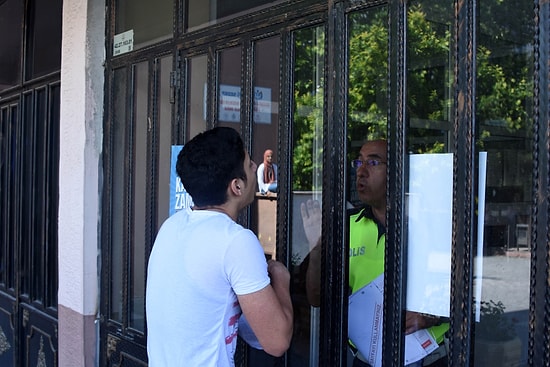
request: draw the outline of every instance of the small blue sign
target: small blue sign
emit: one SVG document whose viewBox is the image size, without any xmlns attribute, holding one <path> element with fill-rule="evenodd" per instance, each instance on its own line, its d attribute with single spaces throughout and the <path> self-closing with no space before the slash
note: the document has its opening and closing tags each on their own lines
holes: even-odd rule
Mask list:
<svg viewBox="0 0 550 367">
<path fill-rule="evenodd" d="M 170 182 L 170 211 L 169 215 L 171 216 L 178 211 L 193 206 L 192 198 L 185 190 L 182 183 L 180 178 L 177 173 L 176 168 L 177 158 L 179 153 L 183 147 L 183 145 L 173 145 L 171 151 L 171 159 Z"/>
</svg>

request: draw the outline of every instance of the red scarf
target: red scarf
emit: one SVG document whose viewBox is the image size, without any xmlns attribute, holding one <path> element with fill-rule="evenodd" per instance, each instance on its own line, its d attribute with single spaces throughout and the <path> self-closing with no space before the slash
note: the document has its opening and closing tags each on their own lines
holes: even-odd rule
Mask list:
<svg viewBox="0 0 550 367">
<path fill-rule="evenodd" d="M 266 150 L 264 153 L 264 158 L 263 162 L 264 166 L 264 183 L 271 183 L 276 181 L 274 169 L 272 163 L 267 161 L 267 156 L 273 154 L 272 150 Z"/>
</svg>

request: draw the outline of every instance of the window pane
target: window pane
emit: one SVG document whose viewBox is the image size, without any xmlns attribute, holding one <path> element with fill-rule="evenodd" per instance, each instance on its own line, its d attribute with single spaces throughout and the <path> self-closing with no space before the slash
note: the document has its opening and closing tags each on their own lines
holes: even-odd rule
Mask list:
<svg viewBox="0 0 550 367">
<path fill-rule="evenodd" d="M 48 168 L 47 183 L 47 191 L 48 197 L 46 218 L 52 218 L 56 217 L 58 213 L 59 192 L 59 155 L 60 109 L 60 84 L 56 84 L 50 87 L 50 95 L 49 106 L 50 110 L 48 136 L 49 134 L 47 155 L 46 160 Z M 47 270 L 47 297 L 45 303 L 45 307 L 57 307 L 58 277 L 58 232 L 57 221 L 50 220 L 46 222 L 47 246 L 46 266 Z"/>
<path fill-rule="evenodd" d="M 203 27 L 208 25 L 217 23 L 218 20 L 225 20 L 250 11 L 263 5 L 275 2 L 272 0 L 245 0 L 233 1 L 211 0 L 189 0 L 187 22 L 190 29 Z"/>
<path fill-rule="evenodd" d="M 291 176 L 291 239 L 290 246 L 292 280 L 291 289 L 295 315 L 294 336 L 288 358 L 291 366 L 318 366 L 319 326 L 319 308 L 310 306 L 305 287 L 307 270 L 312 271 L 314 279 L 320 279 L 319 267 L 310 267 L 310 250 L 316 247 L 315 255 L 320 248 L 319 242 L 321 227 L 321 216 L 320 208 L 316 219 L 310 211 L 312 221 L 302 221 L 301 207 L 309 202 L 310 210 L 314 205 L 319 208 L 322 200 L 323 110 L 323 103 L 325 82 L 324 77 L 324 56 L 325 34 L 323 26 L 295 31 L 294 40 L 293 101 Z"/>
<path fill-rule="evenodd" d="M 15 180 L 17 169 L 17 165 L 12 153 L 15 151 L 15 140 L 18 105 L 8 106 L 3 105 L 0 111 L 0 224 L 4 229 L 0 235 L 0 283 L 4 292 L 14 287 L 14 249 L 17 243 L 14 236 L 15 220 L 17 217 L 15 210 L 15 205 L 18 201 L 15 193 Z"/>
<path fill-rule="evenodd" d="M 407 49 L 408 58 L 407 85 L 407 104 L 409 133 L 407 137 L 407 150 L 413 154 L 449 152 L 451 134 L 452 78 L 451 50 L 450 46 L 452 21 L 449 17 L 453 10 L 452 3 L 448 0 L 435 5 L 427 1 L 419 0 L 410 3 L 407 15 L 409 45 Z"/>
<path fill-rule="evenodd" d="M 159 129 L 158 134 L 159 139 L 158 144 L 159 154 L 157 160 L 158 172 L 158 181 L 159 179 L 157 195 L 158 200 L 157 207 L 157 225 L 156 230 L 158 231 L 161 225 L 168 216 L 170 200 L 168 193 L 170 193 L 170 176 L 171 168 L 169 162 L 171 162 L 172 126 L 172 105 L 170 102 L 171 91 L 170 84 L 170 74 L 172 70 L 172 56 L 168 56 L 160 59 L 160 67 L 158 80 L 159 84 L 158 88 L 160 95 L 158 101 L 158 125 Z"/>
<path fill-rule="evenodd" d="M 380 7 L 357 13 L 351 14 L 349 18 L 350 27 L 349 46 L 348 109 L 347 141 L 348 145 L 348 158 L 351 167 L 351 160 L 356 159 L 362 146 L 365 141 L 385 138 L 387 134 L 387 122 L 388 66 L 387 62 L 388 50 L 387 7 Z M 364 205 L 358 197 L 355 180 L 356 176 L 355 170 L 349 169 L 350 177 L 348 191 L 348 201 L 355 206 L 360 206 Z"/>
<path fill-rule="evenodd" d="M 386 155 L 387 147 L 384 140 L 387 134 L 388 86 L 388 8 L 384 6 L 350 14 L 348 19 L 349 27 L 349 43 L 347 131 L 347 162 L 348 186 L 345 191 L 348 203 L 349 253 L 349 288 L 351 293 L 348 314 L 349 320 L 356 320 L 349 325 L 345 324 L 344 330 L 361 353 L 363 361 L 368 359 L 371 342 L 362 342 L 357 336 L 356 330 L 375 330 L 372 320 L 378 319 L 373 306 L 368 313 L 362 302 L 354 302 L 358 295 L 362 295 L 361 289 L 381 277 L 384 271 L 386 190 Z M 374 166 L 364 164 L 360 166 L 352 165 L 352 161 L 358 159 L 363 162 L 370 160 L 381 163 Z M 380 291 L 377 302 L 379 312 L 382 312 L 382 295 Z M 354 357 L 348 352 L 348 365 L 353 364 Z M 356 311 L 355 304 L 360 304 L 359 311 Z M 374 366 L 375 360 L 369 361 Z"/>
<path fill-rule="evenodd" d="M 47 166 L 45 160 L 47 143 L 46 139 L 47 135 L 46 124 L 46 91 L 44 88 L 36 89 L 35 99 L 34 114 L 35 123 L 34 132 L 35 138 L 34 145 L 35 153 L 33 159 L 33 182 L 31 183 L 34 194 L 32 197 L 33 201 L 33 227 L 34 231 L 32 238 L 32 265 L 31 272 L 33 279 L 33 284 L 32 297 L 36 300 L 43 302 L 44 298 L 45 263 L 44 262 L 46 240 L 45 238 L 44 223 L 46 222 L 45 213 L 45 207 L 46 199 L 45 194 L 46 172 Z"/>
<path fill-rule="evenodd" d="M 238 130 L 240 133 L 241 101 L 241 59 L 242 49 L 240 46 L 227 49 L 218 53 L 220 67 L 219 76 L 218 122 L 220 126 L 228 126 Z"/>
<path fill-rule="evenodd" d="M 22 29 L 22 16 L 23 6 L 21 1 L 17 0 L 8 0 L 0 5 L 0 34 L 2 35 L 0 38 L 0 61 L 0 91 L 12 86 L 17 85 L 20 81 L 21 69 L 20 69 Z"/>
<path fill-rule="evenodd" d="M 188 124 L 188 128 L 187 135 L 189 140 L 199 133 L 206 130 L 207 110 L 207 56 L 203 55 L 189 59 L 189 91 L 188 114 L 187 118 Z"/>
<path fill-rule="evenodd" d="M 0 226 L 5 229 L 0 234 L 0 285 L 5 289 L 7 281 L 6 264 L 8 261 L 8 233 L 7 228 L 9 228 L 8 223 L 8 210 L 9 206 L 8 197 L 8 182 L 7 178 L 8 174 L 7 163 L 6 163 L 9 152 L 8 147 L 8 129 L 9 125 L 8 120 L 8 110 L 4 105 L 0 110 Z"/>
<path fill-rule="evenodd" d="M 27 79 L 35 78 L 53 72 L 60 70 L 61 64 L 62 10 L 62 0 L 33 0 L 31 3 L 32 9 L 31 13 L 33 18 L 31 33 L 29 36 L 29 48 L 27 58 Z"/>
<path fill-rule="evenodd" d="M 18 199 L 20 200 L 20 224 L 17 228 L 17 234 L 21 239 L 21 249 L 22 253 L 21 260 L 22 267 L 21 271 L 27 274 L 32 274 L 31 267 L 31 262 L 33 258 L 32 249 L 33 242 L 32 238 L 33 230 L 33 213 L 34 215 L 32 194 L 34 191 L 32 186 L 33 170 L 33 152 L 35 124 L 33 107 L 34 105 L 34 95 L 31 91 L 23 95 L 21 129 L 21 134 L 18 141 L 17 148 L 20 149 L 20 181 L 16 183 L 20 186 L 20 191 L 21 195 Z M 32 280 L 30 276 L 24 277 L 21 281 L 21 292 L 26 295 L 32 295 Z"/>
<path fill-rule="evenodd" d="M 113 150 L 111 163 L 112 167 L 112 181 L 111 185 L 112 195 L 111 223 L 110 227 L 111 231 L 111 279 L 110 300 L 111 310 L 110 319 L 120 322 L 122 322 L 123 298 L 123 267 L 124 261 L 123 254 L 126 237 L 125 213 L 127 192 L 126 191 L 127 184 L 125 175 L 127 158 L 126 151 L 127 144 L 126 119 L 126 97 L 127 77 L 125 69 L 118 69 L 114 71 L 113 85 L 114 83 L 113 100 L 113 127 L 111 149 Z"/>
<path fill-rule="evenodd" d="M 479 157 L 480 171 L 486 173 L 484 197 L 480 195 L 480 212 L 485 212 L 483 236 L 478 244 L 476 264 L 476 285 L 475 366 L 527 366 L 530 266 L 530 235 L 532 206 L 533 168 L 532 136 L 533 124 L 533 69 L 534 62 L 533 47 L 534 23 L 532 6 L 522 2 L 516 3 L 482 0 L 479 4 L 476 89 L 477 94 L 476 115 L 479 126 L 476 146 Z"/>
<path fill-rule="evenodd" d="M 278 183 L 277 179 L 279 174 L 278 153 L 278 105 L 280 74 L 279 62 L 280 42 L 280 36 L 257 41 L 254 45 L 255 50 L 254 71 L 254 88 L 253 101 L 254 109 L 253 118 L 254 122 L 253 131 L 253 137 L 252 158 L 258 166 L 258 185 L 254 202 L 251 208 L 251 228 L 257 235 L 267 258 L 276 258 L 276 243 Z M 261 366 L 274 365 L 269 361 L 275 358 L 251 348 L 249 354 L 249 366 Z"/>
<path fill-rule="evenodd" d="M 115 34 L 119 34 L 128 31 L 133 30 L 134 34 L 134 39 L 133 49 L 137 49 L 152 44 L 172 37 L 173 31 L 173 14 L 174 2 L 171 0 L 158 0 L 154 1 L 142 0 L 118 0 L 116 4 L 116 23 Z"/>
<path fill-rule="evenodd" d="M 131 193 L 133 206 L 133 227 L 134 231 L 131 246 L 132 267 L 130 269 L 131 278 L 130 291 L 130 310 L 129 325 L 138 330 L 144 331 L 145 279 L 145 245 L 146 235 L 145 230 L 148 217 L 147 204 L 147 181 L 149 160 L 148 139 L 148 128 L 152 121 L 148 113 L 149 88 L 148 83 L 148 62 L 141 62 L 135 66 L 134 99 L 135 107 L 134 136 L 135 150 L 133 186 L 135 191 Z"/>
<path fill-rule="evenodd" d="M 407 285 L 406 304 L 407 318 L 413 314 L 429 325 L 427 329 L 436 343 L 431 344 L 436 350 L 429 350 L 425 362 L 432 359 L 446 365 L 447 352 L 444 341 L 445 334 L 449 329 L 449 322 L 439 322 L 450 318 L 451 253 L 453 200 L 453 154 L 451 113 L 452 81 L 451 39 L 453 20 L 453 1 L 447 0 L 435 3 L 427 0 L 410 1 L 407 11 L 407 33 L 409 42 L 407 46 L 408 63 L 407 68 L 407 125 L 406 150 L 409 154 L 404 170 L 409 172 L 405 190 L 407 254 Z M 414 326 L 410 321 L 405 326 L 406 331 Z M 410 356 L 405 354 L 405 364 Z M 409 334 L 407 338 L 416 339 Z"/>
<path fill-rule="evenodd" d="M 277 150 L 278 144 L 278 106 L 280 74 L 279 63 L 280 37 L 278 36 L 256 42 L 255 47 L 254 74 L 254 103 L 253 121 L 254 119 L 252 157 L 258 166 L 258 182 L 257 193 L 253 213 L 256 232 L 267 256 L 275 259 L 276 255 L 277 194 L 278 190 L 278 154 Z"/>
<path fill-rule="evenodd" d="M 7 218 L 9 218 L 8 214 L 9 206 L 8 196 L 7 192 L 9 188 L 7 179 L 8 175 L 7 163 L 8 159 L 7 159 L 9 151 L 7 146 L 8 140 L 8 129 L 9 125 L 8 114 L 8 109 L 5 105 L 0 110 L 0 226 L 5 229 L 9 228 L 9 224 Z M 8 237 L 8 230 L 3 230 L 0 234 L 0 284 L 4 290 L 7 282 L 7 274 L 6 270 L 9 259 L 7 256 L 9 254 Z"/>
</svg>

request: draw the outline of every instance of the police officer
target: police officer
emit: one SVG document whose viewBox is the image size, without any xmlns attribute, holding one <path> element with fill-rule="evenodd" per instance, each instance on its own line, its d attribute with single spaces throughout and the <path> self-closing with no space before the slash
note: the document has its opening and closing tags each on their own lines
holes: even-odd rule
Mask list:
<svg viewBox="0 0 550 367">
<path fill-rule="evenodd" d="M 384 272 L 384 256 L 386 240 L 385 220 L 386 214 L 386 184 L 387 142 L 383 140 L 368 141 L 362 146 L 358 158 L 351 163 L 356 172 L 356 186 L 358 197 L 365 206 L 351 211 L 349 222 L 350 234 L 349 267 L 349 280 L 350 292 L 353 293 L 369 283 Z M 320 306 L 320 274 L 321 252 L 320 240 L 321 210 L 318 202 L 310 200 L 301 207 L 305 233 L 310 246 L 309 262 L 306 275 L 306 286 L 308 301 L 314 306 Z M 405 333 L 409 334 L 421 329 L 427 329 L 441 346 L 425 358 L 413 366 L 447 366 L 447 355 L 443 337 L 450 326 L 437 316 L 407 311 Z M 353 367 L 360 367 L 369 366 L 365 357 L 350 344 L 355 356 L 353 363 Z"/>
</svg>

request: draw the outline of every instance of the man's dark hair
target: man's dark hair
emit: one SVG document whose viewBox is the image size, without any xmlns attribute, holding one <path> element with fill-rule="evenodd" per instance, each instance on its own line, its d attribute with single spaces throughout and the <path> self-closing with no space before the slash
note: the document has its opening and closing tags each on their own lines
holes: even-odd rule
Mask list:
<svg viewBox="0 0 550 367">
<path fill-rule="evenodd" d="M 226 127 L 217 127 L 199 134 L 186 143 L 178 155 L 176 170 L 186 191 L 190 194 L 195 205 L 200 206 L 220 205 L 227 201 L 227 186 L 235 178 L 240 178 L 246 181 L 246 174 L 244 170 L 245 151 L 243 142 L 239 134 L 234 129 Z"/>
</svg>

